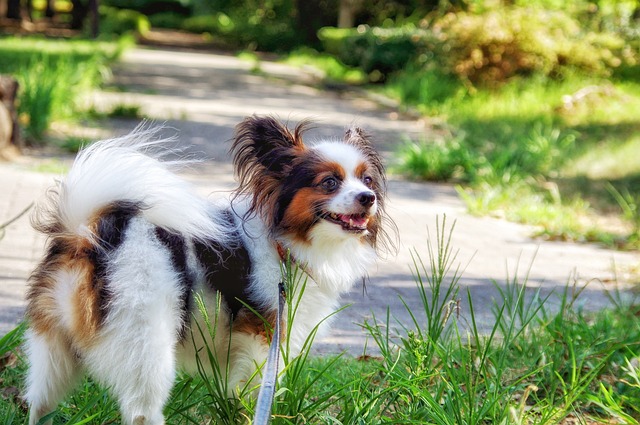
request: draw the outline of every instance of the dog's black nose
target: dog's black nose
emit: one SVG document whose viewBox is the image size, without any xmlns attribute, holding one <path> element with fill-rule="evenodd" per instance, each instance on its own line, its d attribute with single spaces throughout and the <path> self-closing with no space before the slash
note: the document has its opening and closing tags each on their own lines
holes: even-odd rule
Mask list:
<svg viewBox="0 0 640 425">
<path fill-rule="evenodd" d="M 364 207 L 368 207 L 372 206 L 376 199 L 376 197 L 375 193 L 371 192 L 362 192 L 356 196 L 357 201 Z"/>
</svg>

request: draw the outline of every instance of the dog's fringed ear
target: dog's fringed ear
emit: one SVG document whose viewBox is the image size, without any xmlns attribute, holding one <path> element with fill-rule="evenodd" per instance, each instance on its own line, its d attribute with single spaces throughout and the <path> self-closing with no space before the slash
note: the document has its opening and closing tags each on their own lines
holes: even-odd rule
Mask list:
<svg viewBox="0 0 640 425">
<path fill-rule="evenodd" d="M 345 142 L 354 146 L 360 150 L 374 167 L 380 180 L 381 181 L 386 184 L 385 177 L 385 172 L 381 157 L 374 147 L 370 137 L 366 132 L 366 131 L 359 127 L 352 127 L 346 130 L 344 138 Z M 382 190 L 387 190 L 383 186 Z"/>
<path fill-rule="evenodd" d="M 261 173 L 263 177 L 280 178 L 285 173 L 293 158 L 299 154 L 305 147 L 301 138 L 306 123 L 298 125 L 293 132 L 272 117 L 263 117 L 253 116 L 247 118 L 236 126 L 235 136 L 231 150 L 233 161 L 241 183 L 254 174 Z"/>
<path fill-rule="evenodd" d="M 344 140 L 349 143 L 356 145 L 366 145 L 371 146 L 370 138 L 366 132 L 362 128 L 358 127 L 352 127 L 346 130 Z"/>
<path fill-rule="evenodd" d="M 297 125 L 293 132 L 273 117 L 265 117 L 253 116 L 246 118 L 236 126 L 234 139 L 230 152 L 232 154 L 234 167 L 239 180 L 239 188 L 237 193 L 251 194 L 252 198 L 251 211 L 260 211 L 268 213 L 269 209 L 276 200 L 280 187 L 280 182 L 289 172 L 294 159 L 306 150 L 301 136 L 308 126 L 308 122 L 303 122 Z"/>
</svg>

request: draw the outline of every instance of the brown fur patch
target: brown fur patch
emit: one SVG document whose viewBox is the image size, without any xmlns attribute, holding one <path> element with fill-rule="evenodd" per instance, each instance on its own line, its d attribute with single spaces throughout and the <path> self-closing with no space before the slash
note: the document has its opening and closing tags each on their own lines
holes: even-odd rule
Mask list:
<svg viewBox="0 0 640 425">
<path fill-rule="evenodd" d="M 336 177 L 342 181 L 346 178 L 346 173 L 342 166 L 339 163 L 331 161 L 319 161 L 314 170 L 316 176 L 313 183 L 318 184 L 327 177 L 332 176 Z"/>
<path fill-rule="evenodd" d="M 66 271 L 76 274 L 79 278 L 75 285 L 72 297 L 72 305 L 76 306 L 77 310 L 72 312 L 73 322 L 73 328 L 68 330 L 75 334 L 79 331 L 81 339 L 86 339 L 88 333 L 93 334 L 98 325 L 95 321 L 95 312 L 96 297 L 92 287 L 93 266 L 88 257 L 88 252 L 91 248 L 90 241 L 77 236 L 57 236 L 51 240 L 46 255 L 29 279 L 29 289 L 27 293 L 27 313 L 32 329 L 40 334 L 45 335 L 55 332 L 63 331 L 60 314 L 60 307 L 56 298 L 59 283 L 56 279 L 56 274 Z M 89 315 L 85 316 L 87 310 L 91 310 Z"/>
<path fill-rule="evenodd" d="M 95 248 L 89 239 L 81 236 L 65 233 L 58 230 L 60 233 L 53 235 L 49 243 L 46 255 L 29 278 L 27 297 L 28 304 L 26 314 L 33 330 L 39 334 L 46 335 L 56 332 L 69 333 L 69 337 L 76 345 L 85 346 L 91 344 L 99 329 L 103 319 L 100 292 L 105 282 L 95 276 L 95 268 L 91 253 Z M 71 316 L 71 329 L 64 329 L 60 310 L 62 307 L 56 299 L 56 291 L 60 290 L 56 275 L 65 272 L 77 276 L 70 294 Z M 101 215 L 110 210 L 111 206 L 107 206 L 94 214 L 89 221 L 88 229 L 92 234 L 96 234 L 96 227 Z M 49 227 L 61 229 L 62 224 Z"/>
<path fill-rule="evenodd" d="M 362 179 L 367 173 L 369 169 L 369 167 L 366 163 L 362 162 L 358 164 L 358 165 L 354 171 L 355 176 L 360 179 Z"/>
<path fill-rule="evenodd" d="M 267 344 L 271 341 L 272 333 L 276 323 L 277 317 L 277 312 L 273 310 L 263 313 L 261 317 L 247 308 L 245 307 L 240 310 L 233 323 L 232 331 L 252 335 L 256 335 L 262 337 Z M 281 326 L 281 338 L 284 338 L 285 332 L 284 326 Z"/>
<path fill-rule="evenodd" d="M 248 214 L 258 212 L 269 222 L 273 220 L 272 216 L 276 201 L 281 188 L 281 180 L 289 173 L 292 161 L 306 151 L 302 137 L 310 123 L 302 122 L 292 131 L 272 117 L 262 117 L 254 116 L 247 118 L 237 125 L 231 151 L 235 168 L 239 181 L 239 186 L 235 193 L 236 195 L 249 194 L 252 200 Z"/>
<path fill-rule="evenodd" d="M 286 232 L 301 242 L 308 242 L 308 232 L 313 225 L 318 221 L 318 213 L 324 212 L 321 208 L 330 200 L 334 193 L 327 193 L 321 186 L 322 181 L 329 177 L 334 177 L 341 181 L 346 178 L 346 174 L 341 165 L 335 162 L 327 161 L 316 161 L 312 166 L 305 169 L 308 174 L 313 177 L 310 181 L 307 186 L 291 189 L 292 197 L 280 221 L 279 226 Z"/>
<path fill-rule="evenodd" d="M 296 193 L 285 212 L 280 226 L 301 241 L 308 242 L 307 234 L 310 228 L 314 225 L 317 220 L 317 211 L 330 197 L 330 195 L 320 193 L 314 188 L 303 188 Z"/>
</svg>

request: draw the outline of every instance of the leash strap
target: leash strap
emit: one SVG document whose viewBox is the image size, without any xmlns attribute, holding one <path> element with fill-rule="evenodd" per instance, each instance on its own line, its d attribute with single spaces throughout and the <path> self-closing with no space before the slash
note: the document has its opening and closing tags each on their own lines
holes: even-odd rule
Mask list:
<svg viewBox="0 0 640 425">
<path fill-rule="evenodd" d="M 285 295 L 284 282 L 279 282 L 279 298 L 277 310 L 277 316 L 269 349 L 267 361 L 264 370 L 263 378 L 256 405 L 253 425 L 266 425 L 270 423 L 273 403 L 275 396 L 279 362 L 281 331 L 281 325 L 285 301 Z"/>
</svg>

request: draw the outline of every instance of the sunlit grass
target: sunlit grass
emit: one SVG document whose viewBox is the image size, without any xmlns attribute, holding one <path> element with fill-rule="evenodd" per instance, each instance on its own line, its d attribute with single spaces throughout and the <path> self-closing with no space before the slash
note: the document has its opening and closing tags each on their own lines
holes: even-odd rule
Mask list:
<svg viewBox="0 0 640 425">
<path fill-rule="evenodd" d="M 452 227 L 445 219 L 437 223 L 435 232 L 426 234 L 427 244 L 413 251 L 413 271 L 420 308 L 407 308 L 409 322 L 398 322 L 392 313 L 368 319 L 361 325 L 376 350 L 356 359 L 347 355 L 320 357 L 309 356 L 306 347 L 301 356 L 288 358 L 285 339 L 283 350 L 286 374 L 279 383 L 272 422 L 276 425 L 293 424 L 439 424 L 444 425 L 614 423 L 636 424 L 640 418 L 640 369 L 636 361 L 640 353 L 640 322 L 636 300 L 613 287 L 604 295 L 610 299 L 610 309 L 587 312 L 580 308 L 583 284 L 569 276 L 566 286 L 544 296 L 540 288 L 528 284 L 526 274 L 511 273 L 503 284 L 495 284 L 496 296 L 491 309 L 494 318 L 488 323 L 478 323 L 474 309 L 475 299 L 460 287 L 459 280 L 463 273 L 455 248 L 451 244 Z M 203 371 L 197 377 L 179 375 L 165 412 L 168 424 L 249 424 L 254 412 L 251 398 L 227 399 L 223 375 L 226 365 L 215 365 L 213 347 L 199 353 L 201 365 L 214 361 L 213 373 Z M 0 401 L 0 423 L 11 425 L 25 423 L 26 409 L 19 396 L 26 369 L 20 345 L 24 329 L 23 324 L 0 340 L 0 378 L 4 386 Z M 106 390 L 87 378 L 53 415 L 54 424 L 120 423 L 117 406 Z M 198 332 L 224 331 L 208 321 Z M 295 310 L 295 301 L 288 300 L 288 312 Z"/>
<path fill-rule="evenodd" d="M 12 74 L 21 85 L 18 93 L 18 112 L 28 142 L 39 143 L 43 141 L 45 134 L 54 120 L 70 120 L 80 113 L 79 100 L 90 91 L 98 87 L 109 75 L 109 65 L 121 51 L 124 45 L 116 42 L 108 43 L 83 40 L 52 40 L 36 37 L 31 38 L 3 37 L 0 41 L 0 73 Z"/>
<path fill-rule="evenodd" d="M 400 147 L 397 156 L 399 164 L 394 170 L 419 179 L 440 180 L 445 173 L 435 171 L 452 164 L 459 170 L 449 174 L 455 179 L 469 182 L 462 193 L 471 213 L 492 214 L 541 227 L 539 234 L 554 239 L 602 242 L 610 246 L 636 248 L 620 223 L 626 219 L 612 196 L 603 189 L 608 181 L 619 190 L 637 191 L 640 186 L 640 84 L 635 81 L 610 80 L 569 73 L 559 81 L 534 76 L 515 80 L 493 89 L 455 87 L 447 89 L 448 96 L 435 99 L 427 93 L 421 97 L 411 93 L 402 94 L 403 90 L 417 89 L 439 93 L 452 84 L 449 80 L 422 80 L 426 85 L 417 87 L 410 82 L 424 77 L 407 73 L 388 83 L 388 92 L 407 102 L 414 101 L 422 112 L 445 119 L 452 137 L 441 146 L 459 145 L 457 150 L 437 148 L 438 155 L 432 154 L 437 145 L 426 148 L 421 140 L 410 147 Z M 603 214 L 615 214 L 621 219 L 609 226 L 597 218 Z M 467 160 L 460 162 L 460 151 L 465 152 Z"/>
<path fill-rule="evenodd" d="M 320 53 L 310 48 L 299 48 L 293 52 L 289 53 L 283 62 L 298 67 L 313 67 L 319 70 L 326 82 L 343 83 L 355 85 L 365 84 L 368 80 L 367 75 L 359 69 L 348 67 L 332 56 L 324 53 Z"/>
</svg>

